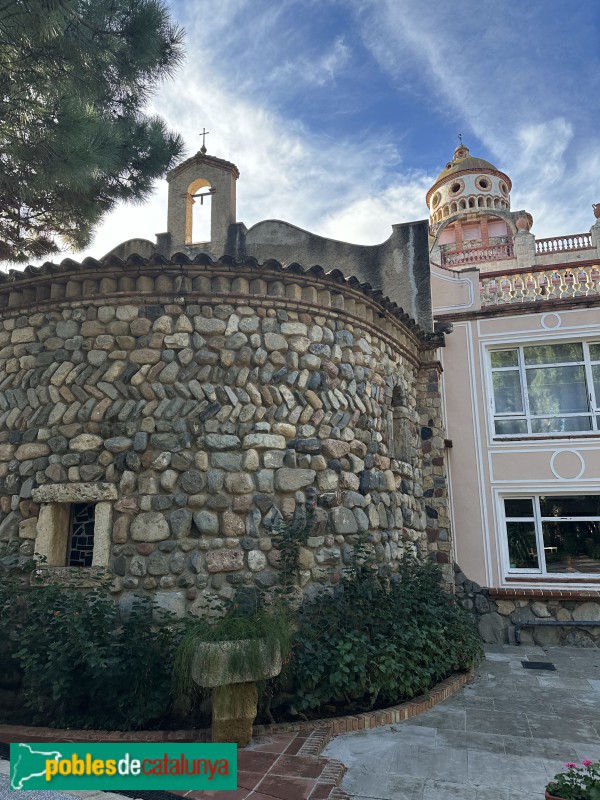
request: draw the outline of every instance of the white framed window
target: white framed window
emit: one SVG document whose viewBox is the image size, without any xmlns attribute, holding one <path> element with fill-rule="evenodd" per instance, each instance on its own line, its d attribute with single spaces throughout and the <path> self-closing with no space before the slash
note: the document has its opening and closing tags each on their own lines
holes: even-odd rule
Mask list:
<svg viewBox="0 0 600 800">
<path fill-rule="evenodd" d="M 502 498 L 506 552 L 508 556 L 509 574 L 559 576 L 564 578 L 575 577 L 585 577 L 600 578 L 600 495 L 545 495 L 538 495 L 506 497 Z"/>
<path fill-rule="evenodd" d="M 523 345 L 494 349 L 489 352 L 491 380 L 490 392 L 492 407 L 494 437 L 514 437 L 528 435 L 547 435 L 600 432 L 600 341 L 592 342 L 560 342 Z"/>
</svg>

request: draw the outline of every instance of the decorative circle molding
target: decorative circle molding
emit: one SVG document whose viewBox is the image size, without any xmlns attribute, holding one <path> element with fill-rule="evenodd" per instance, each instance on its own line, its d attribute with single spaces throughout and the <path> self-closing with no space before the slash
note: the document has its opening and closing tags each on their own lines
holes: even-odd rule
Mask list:
<svg viewBox="0 0 600 800">
<path fill-rule="evenodd" d="M 540 321 L 541 326 L 546 330 L 551 330 L 559 328 L 562 324 L 562 320 L 560 314 L 553 312 L 548 312 L 550 313 L 543 314 Z"/>
<path fill-rule="evenodd" d="M 464 191 L 465 185 L 463 179 L 454 179 L 450 185 L 448 192 L 451 197 L 456 197 L 460 195 Z"/>
<path fill-rule="evenodd" d="M 550 468 L 555 477 L 559 480 L 564 481 L 569 481 L 578 480 L 583 474 L 586 465 L 583 457 L 579 451 L 575 450 L 556 450 L 552 455 L 550 461 Z M 575 456 L 579 461 L 579 471 L 573 475 L 573 460 L 568 458 L 568 454 Z M 567 456 L 567 463 L 561 466 L 561 461 L 563 456 Z"/>
<path fill-rule="evenodd" d="M 488 177 L 484 176 L 479 176 L 475 182 L 477 188 L 481 191 L 486 192 L 490 192 L 492 188 L 492 182 Z"/>
</svg>

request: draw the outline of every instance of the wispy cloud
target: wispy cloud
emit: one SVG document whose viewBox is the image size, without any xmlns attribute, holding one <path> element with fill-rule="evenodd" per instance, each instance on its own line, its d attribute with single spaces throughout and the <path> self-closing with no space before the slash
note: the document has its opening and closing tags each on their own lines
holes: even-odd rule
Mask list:
<svg viewBox="0 0 600 800">
<path fill-rule="evenodd" d="M 592 222 L 590 203 L 597 201 L 600 148 L 593 121 L 600 94 L 598 60 L 594 46 L 595 0 L 583 0 L 566 8 L 556 0 L 532 0 L 527 4 L 499 4 L 493 0 L 464 0 L 458 5 L 436 0 L 320 0 L 171 0 L 173 15 L 187 30 L 187 60 L 174 81 L 158 90 L 152 105 L 188 142 L 188 156 L 199 148 L 198 132 L 205 126 L 211 131 L 207 141 L 209 152 L 237 163 L 241 173 L 238 189 L 238 218 L 249 226 L 265 218 L 281 218 L 323 235 L 370 244 L 388 237 L 392 224 L 425 217 L 424 193 L 452 152 L 454 133 L 461 130 L 473 153 L 493 161 L 513 178 L 513 208 L 525 208 L 534 215 L 534 232 L 540 236 L 587 230 Z M 145 207 L 121 207 L 106 220 L 89 252 L 98 256 L 129 236 L 151 238 L 166 227 L 166 183 L 161 183 Z M 568 41 L 577 35 L 576 48 Z"/>
<path fill-rule="evenodd" d="M 206 57 L 205 43 L 225 26 L 219 4 L 215 3 L 216 21 L 210 28 L 198 21 L 188 20 L 188 54 L 182 75 L 155 95 L 152 108 L 184 133 L 190 154 L 200 147 L 196 132 L 205 125 L 211 132 L 207 140 L 208 151 L 238 164 L 241 175 L 238 185 L 238 218 L 249 226 L 265 218 L 285 219 L 300 227 L 340 239 L 374 244 L 389 237 L 392 224 L 406 218 L 421 218 L 427 214 L 424 199 L 428 178 L 404 179 L 393 171 L 400 159 L 393 133 L 372 125 L 335 139 L 308 128 L 299 112 L 297 117 L 284 116 L 276 107 L 276 97 L 268 94 L 260 100 L 237 85 L 232 77 L 239 67 L 223 68 L 223 59 L 215 56 L 214 47 Z M 166 225 L 166 185 L 162 185 L 144 208 L 121 208 L 110 216 L 91 247 L 96 255 L 106 252 L 117 242 L 135 235 L 149 239 Z M 346 66 L 351 55 L 343 37 L 338 35 L 314 63 L 301 53 L 283 63 L 279 70 L 308 84 L 322 85 L 334 81 L 338 72 Z M 254 30 L 259 40 L 273 36 L 276 21 L 271 15 L 259 16 Z M 221 43 L 229 53 L 239 45 L 240 32 L 234 35 L 230 29 Z M 228 2 L 232 24 L 244 9 L 242 3 Z M 245 83 L 258 84 L 260 69 L 258 65 L 246 74 Z M 276 82 L 284 83 L 280 75 Z"/>
<path fill-rule="evenodd" d="M 588 206 L 597 191 L 597 174 L 589 168 L 600 159 L 600 139 L 591 137 L 599 111 L 598 6 L 587 0 L 567 10 L 560 3 L 535 0 L 527 5 L 498 4 L 493 0 L 465 0 L 458 6 L 435 0 L 428 1 L 426 14 L 422 3 L 415 0 L 372 0 L 367 5 L 355 0 L 363 10 L 363 38 L 384 69 L 397 80 L 399 88 L 415 87 L 439 102 L 441 114 L 454 120 L 475 153 L 490 158 L 513 179 L 513 201 L 533 212 L 537 235 L 550 235 L 588 229 L 593 221 Z M 480 141 L 485 152 L 476 153 Z"/>
</svg>

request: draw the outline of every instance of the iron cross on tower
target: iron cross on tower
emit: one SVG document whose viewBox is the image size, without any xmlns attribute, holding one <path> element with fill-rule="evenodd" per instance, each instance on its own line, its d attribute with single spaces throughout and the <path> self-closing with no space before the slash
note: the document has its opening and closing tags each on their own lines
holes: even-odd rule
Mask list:
<svg viewBox="0 0 600 800">
<path fill-rule="evenodd" d="M 203 126 L 203 131 L 198 135 L 202 136 L 202 142 L 201 153 L 204 154 L 206 153 L 205 138 L 209 133 L 208 130 L 207 132 Z"/>
<path fill-rule="evenodd" d="M 215 189 L 211 187 L 206 191 L 197 193 L 190 196 L 193 198 L 200 198 L 200 204 L 203 205 L 204 197 L 208 197 L 215 194 Z M 205 138 L 209 133 L 203 126 L 203 131 L 199 135 L 203 138 L 202 146 L 200 152 L 202 155 L 206 154 Z"/>
</svg>

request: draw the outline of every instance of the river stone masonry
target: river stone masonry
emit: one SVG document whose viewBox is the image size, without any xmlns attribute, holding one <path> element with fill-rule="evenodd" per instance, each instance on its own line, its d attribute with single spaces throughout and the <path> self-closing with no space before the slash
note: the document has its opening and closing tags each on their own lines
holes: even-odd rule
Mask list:
<svg viewBox="0 0 600 800">
<path fill-rule="evenodd" d="M 306 593 L 336 584 L 359 536 L 369 538 L 382 569 L 390 573 L 405 552 L 440 562 L 447 587 L 453 585 L 437 349 L 443 337 L 423 331 L 396 306 L 357 281 L 316 268 L 283 267 L 276 262 L 189 259 L 180 254 L 170 262 L 160 257 L 71 261 L 12 274 L 0 286 L 0 541 L 17 540 L 21 556 L 34 555 L 45 525 L 57 524 L 46 510 L 79 500 L 97 503 L 95 535 L 99 535 L 99 508 L 107 545 L 94 552 L 94 569 L 112 571 L 112 591 L 126 605 L 136 593 L 152 593 L 158 605 L 179 615 L 208 613 L 218 599 L 231 598 L 238 586 L 253 586 L 266 591 L 279 583 L 279 554 L 271 539 L 274 528 L 315 504 L 315 524 L 298 550 L 298 584 Z M 41 569 L 66 581 L 82 568 L 66 567 L 63 561 Z"/>
<path fill-rule="evenodd" d="M 571 623 L 579 621 L 598 622 L 598 626 L 534 626 L 522 628 L 520 634 L 522 644 L 535 644 L 541 646 L 600 647 L 600 603 L 593 599 L 598 596 L 593 592 L 580 592 L 545 589 L 487 589 L 468 579 L 455 563 L 456 598 L 461 606 L 475 615 L 483 642 L 491 644 L 515 644 L 515 623 L 535 619 Z"/>
</svg>

